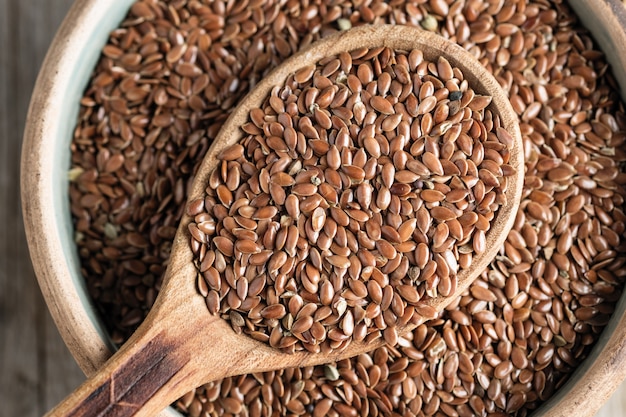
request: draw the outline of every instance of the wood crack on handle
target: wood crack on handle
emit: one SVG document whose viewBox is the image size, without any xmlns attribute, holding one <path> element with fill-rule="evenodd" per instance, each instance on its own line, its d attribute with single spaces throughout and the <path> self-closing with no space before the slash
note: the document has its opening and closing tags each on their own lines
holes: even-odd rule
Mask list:
<svg viewBox="0 0 626 417">
<path fill-rule="evenodd" d="M 153 339 L 142 349 L 129 359 L 123 366 L 92 393 L 75 407 L 67 416 L 72 417 L 131 417 L 161 388 L 179 371 L 189 362 L 189 356 L 175 355 L 175 345 L 164 341 L 163 331 Z"/>
</svg>

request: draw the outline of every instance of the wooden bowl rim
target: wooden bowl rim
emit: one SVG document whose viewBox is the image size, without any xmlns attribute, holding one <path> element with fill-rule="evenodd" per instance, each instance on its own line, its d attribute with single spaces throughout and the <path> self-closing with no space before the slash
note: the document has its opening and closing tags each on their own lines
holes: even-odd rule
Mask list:
<svg viewBox="0 0 626 417">
<path fill-rule="evenodd" d="M 61 216 L 51 210 L 53 197 L 51 154 L 57 152 L 54 141 L 50 139 L 50 132 L 56 132 L 62 117 L 52 108 L 71 80 L 65 71 L 80 58 L 79 53 L 84 44 L 81 38 L 93 31 L 94 23 L 102 19 L 102 10 L 115 4 L 119 6 L 121 0 L 77 0 L 71 8 L 53 41 L 43 64 L 32 95 L 24 136 L 21 179 L 23 215 L 29 248 L 39 284 L 47 304 L 62 337 L 77 362 L 86 374 L 92 374 L 110 355 L 111 344 L 102 338 L 102 327 L 92 320 L 71 276 L 72 272 L 64 259 L 64 252 L 59 237 L 59 230 L 66 227 Z M 559 391 L 532 415 L 550 417 L 576 415 L 593 415 L 626 377 L 626 293 L 621 298 L 611 319 L 588 357 Z M 617 0 L 577 0 L 570 0 L 571 5 L 604 51 L 619 50 L 618 45 L 626 45 L 626 14 L 623 4 Z M 610 54 L 608 58 L 614 68 L 626 68 L 626 54 Z M 622 96 L 626 98 L 626 71 L 616 76 L 619 82 Z M 169 417 L 180 414 L 170 409 L 160 415 Z M 595 22 L 593 29 L 588 22 Z"/>
<path fill-rule="evenodd" d="M 81 77 L 75 77 L 76 73 L 87 72 L 85 84 L 111 31 L 105 28 L 115 29 L 127 13 L 134 0 L 76 0 L 69 10 L 51 43 L 41 67 L 32 94 L 25 126 L 21 159 L 21 199 L 25 231 L 31 259 L 40 288 L 53 319 L 68 349 L 85 374 L 90 375 L 107 360 L 115 349 L 88 295 L 85 282 L 75 261 L 77 257 L 66 257 L 67 251 L 61 235 L 74 233 L 67 202 L 67 213 L 57 213 L 59 189 L 67 191 L 67 185 L 59 185 L 67 176 L 70 161 L 61 154 L 68 152 L 71 135 L 67 138 L 66 151 L 59 146 L 63 123 L 69 121 L 73 132 L 79 105 L 79 100 L 85 87 L 78 85 Z M 68 99 L 68 91 L 74 91 L 75 111 L 69 111 L 63 106 Z M 158 415 L 162 417 L 172 417 L 182 415 L 170 407 Z M 54 165 L 61 162 L 68 166 L 62 167 Z M 104 28 L 107 32 L 102 34 L 100 28 Z"/>
</svg>

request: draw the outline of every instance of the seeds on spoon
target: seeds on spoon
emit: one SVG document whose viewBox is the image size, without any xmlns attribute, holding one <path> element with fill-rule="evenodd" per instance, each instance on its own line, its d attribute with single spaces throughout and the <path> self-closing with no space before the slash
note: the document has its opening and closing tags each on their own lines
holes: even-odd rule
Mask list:
<svg viewBox="0 0 626 417">
<path fill-rule="evenodd" d="M 426 299 L 455 293 L 458 271 L 471 266 L 473 256 L 485 251 L 485 238 L 498 209 L 504 202 L 508 176 L 514 173 L 509 161 L 508 137 L 502 130 L 499 118 L 487 108 L 492 98 L 474 92 L 460 71 L 443 58 L 429 63 L 418 50 L 407 52 L 381 48 L 356 50 L 338 57 L 329 57 L 290 76 L 284 85 L 275 87 L 260 109 L 255 109 L 242 129 L 246 134 L 241 141 L 220 152 L 218 168 L 211 174 L 205 199 L 189 204 L 191 243 L 204 283 L 198 287 L 210 310 L 228 320 L 235 329 L 288 352 L 305 349 L 314 352 L 344 349 L 353 340 L 369 342 L 381 337 L 392 346 L 398 341 L 398 326 L 431 319 L 437 312 L 421 303 Z M 214 227 L 198 232 L 208 220 Z"/>
</svg>

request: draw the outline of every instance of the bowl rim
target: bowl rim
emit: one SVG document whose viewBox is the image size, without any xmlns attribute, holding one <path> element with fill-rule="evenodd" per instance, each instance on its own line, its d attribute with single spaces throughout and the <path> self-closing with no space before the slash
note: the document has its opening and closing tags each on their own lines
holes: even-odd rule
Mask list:
<svg viewBox="0 0 626 417">
<path fill-rule="evenodd" d="M 74 63 L 83 61 L 88 40 L 101 19 L 121 19 L 128 10 L 122 7 L 123 13 L 103 16 L 103 10 L 120 5 L 120 0 L 75 0 L 52 42 L 40 70 L 32 95 L 25 127 L 21 160 L 21 198 L 24 225 L 31 258 L 37 279 L 47 305 L 65 343 L 78 364 L 87 375 L 93 374 L 111 355 L 113 344 L 104 337 L 106 333 L 86 295 L 85 283 L 81 276 L 75 277 L 76 267 L 66 259 L 61 233 L 73 228 L 67 221 L 69 213 L 55 213 L 55 194 L 59 189 L 59 167 L 54 164 L 60 160 L 57 142 L 49 138 L 61 129 L 63 118 L 60 103 L 75 80 L 72 76 Z M 551 417 L 575 415 L 594 415 L 626 376 L 626 291 L 622 296 L 611 319 L 588 356 L 555 395 L 531 415 Z M 617 45 L 626 45 L 626 10 L 620 0 L 570 0 L 571 5 L 604 51 L 618 50 Z M 613 54 L 608 56 L 613 68 L 626 68 L 626 54 Z M 622 96 L 626 98 L 626 71 L 615 76 L 619 82 Z M 159 416 L 181 416 L 170 407 Z M 73 132 L 75 117 L 69 127 Z M 133 0 L 123 0 L 130 6 Z M 96 48 L 98 57 L 101 48 Z"/>
<path fill-rule="evenodd" d="M 23 219 L 30 256 L 38 283 L 52 317 L 67 347 L 79 366 L 86 375 L 92 375 L 112 354 L 115 349 L 91 301 L 77 261 L 76 247 L 68 248 L 68 237 L 74 236 L 67 197 L 70 144 L 78 113 L 79 101 L 111 30 L 117 28 L 134 0 L 75 0 L 64 19 L 50 45 L 39 72 L 32 94 L 27 115 L 22 145 L 20 182 Z M 62 149 L 55 137 L 61 136 L 64 130 L 68 133 L 66 149 Z M 170 407 L 158 415 L 162 417 L 181 416 Z M 64 213 L 58 213 L 59 206 L 66 209 Z"/>
<path fill-rule="evenodd" d="M 53 176 L 55 172 L 53 165 L 56 160 L 49 156 L 57 154 L 56 141 L 50 139 L 50 132 L 58 132 L 61 118 L 58 101 L 71 81 L 69 63 L 80 58 L 80 51 L 84 43 L 80 39 L 88 29 L 85 22 L 96 16 L 99 9 L 94 0 L 74 2 L 51 44 L 39 72 L 33 91 L 27 115 L 21 160 L 21 190 L 24 224 L 31 258 L 40 287 L 57 326 L 65 342 L 85 373 L 91 373 L 105 360 L 108 353 L 100 340 L 97 326 L 83 309 L 78 310 L 74 307 L 83 303 L 77 287 L 66 285 L 72 272 L 69 265 L 63 258 L 64 251 L 59 233 L 63 220 L 54 211 L 54 191 L 56 187 Z"/>
</svg>

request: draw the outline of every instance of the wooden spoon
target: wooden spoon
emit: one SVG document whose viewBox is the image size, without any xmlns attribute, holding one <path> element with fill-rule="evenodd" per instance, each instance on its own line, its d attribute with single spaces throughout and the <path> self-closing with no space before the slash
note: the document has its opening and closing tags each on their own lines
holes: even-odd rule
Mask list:
<svg viewBox="0 0 626 417">
<path fill-rule="evenodd" d="M 151 312 L 137 331 L 103 367 L 47 415 L 54 416 L 152 416 L 190 390 L 205 383 L 233 375 L 328 363 L 370 351 L 384 345 L 382 338 L 370 344 L 353 342 L 345 350 L 328 354 L 313 354 L 306 352 L 287 354 L 244 335 L 237 335 L 226 321 L 208 312 L 204 298 L 196 292 L 197 271 L 193 263 L 188 225 L 191 219 L 186 215 L 182 220 L 176 235 L 163 287 Z M 483 254 L 474 257 L 472 269 L 459 271 L 457 291 L 451 296 L 429 299 L 418 311 L 424 315 L 422 322 L 433 317 L 460 294 L 485 268 L 502 246 L 513 224 L 521 196 L 524 172 L 521 137 L 516 116 L 505 94 L 497 82 L 480 63 L 460 47 L 435 34 L 411 27 L 386 25 L 358 27 L 326 38 L 288 59 L 263 80 L 240 104 L 227 121 L 205 157 L 193 184 L 190 201 L 203 196 L 210 173 L 219 162 L 216 158 L 220 151 L 241 139 L 243 133 L 239 127 L 247 121 L 250 109 L 259 107 L 274 86 L 283 84 L 288 75 L 327 56 L 364 47 L 369 48 L 385 46 L 398 50 L 422 49 L 425 59 L 435 61 L 440 56 L 446 57 L 452 65 L 460 68 L 476 93 L 493 96 L 491 109 L 500 116 L 503 126 L 516 140 L 511 150 L 510 164 L 516 169 L 516 174 L 508 179 L 507 202 L 499 210 L 487 235 L 487 249 Z M 413 325 L 402 328 L 400 334 L 413 330 Z"/>
</svg>

